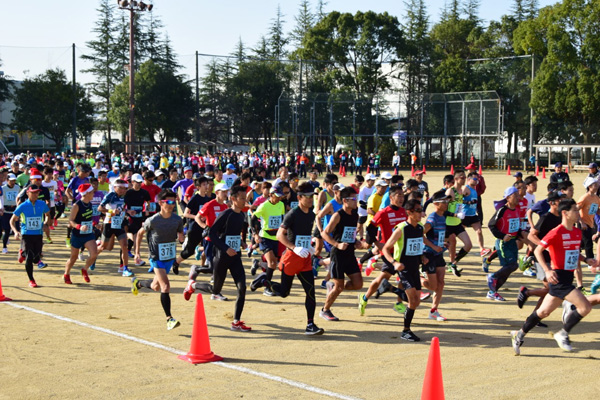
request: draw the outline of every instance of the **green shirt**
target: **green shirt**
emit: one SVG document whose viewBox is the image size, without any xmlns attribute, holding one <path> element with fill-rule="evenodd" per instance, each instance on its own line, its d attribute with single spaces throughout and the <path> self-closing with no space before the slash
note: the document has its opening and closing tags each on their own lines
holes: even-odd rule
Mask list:
<svg viewBox="0 0 600 400">
<path fill-rule="evenodd" d="M 285 212 L 285 207 L 283 202 L 281 201 L 276 204 L 273 204 L 268 200 L 258 207 L 254 214 L 261 222 L 261 230 L 259 234 L 260 237 L 277 241 L 276 237 L 277 231 L 282 223 Z"/>
<path fill-rule="evenodd" d="M 27 183 L 29 183 L 30 177 L 30 175 L 25 173 L 21 173 L 17 178 L 16 181 L 19 186 L 22 187 L 26 186 Z"/>
</svg>

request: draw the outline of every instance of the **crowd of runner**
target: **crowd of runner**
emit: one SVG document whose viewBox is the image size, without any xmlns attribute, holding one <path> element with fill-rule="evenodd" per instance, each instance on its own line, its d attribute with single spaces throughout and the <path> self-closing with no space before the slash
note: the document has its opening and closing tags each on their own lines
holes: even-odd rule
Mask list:
<svg viewBox="0 0 600 400">
<path fill-rule="evenodd" d="M 495 214 L 484 220 L 482 200 L 487 185 L 473 163 L 430 185 L 423 180 L 425 172 L 418 170 L 407 180 L 398 172 L 399 156 L 392 159 L 395 174 L 380 171 L 381 161 L 377 153 L 363 159 L 362 153 L 319 154 L 312 160 L 304 154 L 242 153 L 226 152 L 214 154 L 155 153 L 143 155 L 105 154 L 5 154 L 0 157 L 0 205 L 3 251 L 6 255 L 11 234 L 21 242 L 17 261 L 24 263 L 30 287 L 37 288 L 33 269 L 45 269 L 44 244 L 56 241 L 53 232 L 61 220 L 67 227 L 65 243 L 70 252 L 63 275 L 64 284 L 72 284 L 71 272 L 79 260 L 81 277 L 87 283 L 102 252 L 118 250 L 120 262 L 115 272 L 130 279 L 134 296 L 143 288 L 159 292 L 168 330 L 179 326 L 171 311 L 169 274 L 189 273 L 183 296 L 187 301 L 195 291 L 207 293 L 213 300 L 227 301 L 222 292 L 229 272 L 237 291 L 231 330 L 251 331 L 242 318 L 248 284 L 244 259 L 251 260 L 250 291 L 261 290 L 265 296 L 289 297 L 294 278 L 298 278 L 305 293 L 306 335 L 319 335 L 325 332 L 315 324 L 315 314 L 328 321 L 339 321 L 332 309 L 342 291 L 356 291 L 359 315 L 365 315 L 368 303 L 388 292 L 393 293 L 392 309 L 403 316 L 402 340 L 419 341 L 411 326 L 417 307 L 430 299 L 428 318 L 444 322 L 442 301 L 447 273 L 461 278 L 460 263 L 474 248 L 469 232 L 472 227 L 487 287 L 486 299 L 504 302 L 499 290 L 517 270 L 540 281 L 520 288 L 516 303 L 521 309 L 531 296 L 538 301 L 520 330 L 511 332 L 512 347 L 518 356 L 526 334 L 557 308 L 563 306 L 563 328 L 553 336 L 561 349 L 572 352 L 569 331 L 600 302 L 599 251 L 593 252 L 600 235 L 600 173 L 596 164 L 590 164 L 582 195 L 575 201 L 573 184 L 558 162 L 541 200 L 536 201 L 538 178 L 517 173 L 514 184 L 504 190 L 503 199 L 493 199 Z M 317 300 L 314 281 L 324 273 L 320 286 L 327 292 L 321 305 Z M 354 173 L 354 183 L 346 187 L 338 181 L 338 174 Z M 584 285 L 584 265 L 595 275 L 589 291 Z M 486 247 L 482 227 L 486 224 L 496 241 Z M 380 271 L 364 290 L 364 279 L 376 270 Z M 152 279 L 137 278 L 144 270 L 154 274 Z"/>
</svg>

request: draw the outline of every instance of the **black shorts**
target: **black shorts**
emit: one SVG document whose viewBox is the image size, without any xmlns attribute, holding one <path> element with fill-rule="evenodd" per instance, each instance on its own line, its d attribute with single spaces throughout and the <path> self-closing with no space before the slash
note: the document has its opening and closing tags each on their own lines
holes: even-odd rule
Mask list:
<svg viewBox="0 0 600 400">
<path fill-rule="evenodd" d="M 364 224 L 366 221 L 368 217 L 369 216 L 360 216 L 358 222 L 360 224 Z"/>
<path fill-rule="evenodd" d="M 316 238 L 314 239 L 319 239 L 323 240 L 321 236 L 320 232 L 317 227 L 316 224 L 315 226 L 312 233 L 312 237 Z"/>
<path fill-rule="evenodd" d="M 574 273 L 573 271 L 557 270 L 553 270 L 556 274 L 558 279 L 558 283 L 556 284 L 549 283 L 549 294 L 553 296 L 564 300 L 564 299 L 571 291 L 576 289 L 574 285 L 573 286 Z"/>
<path fill-rule="evenodd" d="M 399 275 L 404 288 L 406 290 L 413 288 L 417 290 L 421 290 L 421 286 L 420 275 L 418 266 L 406 266 L 405 264 L 405 269 L 399 272 Z"/>
<path fill-rule="evenodd" d="M 377 233 L 378 229 L 375 225 L 369 224 L 366 229 L 366 235 L 365 239 L 368 244 L 370 245 L 376 242 L 377 240 Z"/>
<path fill-rule="evenodd" d="M 446 236 L 447 238 L 451 236 L 449 235 L 455 234 L 457 237 L 460 233 L 465 232 L 464 226 L 460 224 L 455 226 L 447 225 L 446 228 Z"/>
<path fill-rule="evenodd" d="M 462 225 L 465 227 L 470 227 L 475 223 L 480 223 L 480 218 L 476 215 L 472 216 L 466 216 L 462 221 Z"/>
<path fill-rule="evenodd" d="M 129 221 L 129 228 L 128 233 L 130 233 L 134 235 L 142 228 L 143 220 L 142 218 L 130 218 Z"/>
<path fill-rule="evenodd" d="M 389 261 L 382 255 L 381 259 L 383 263 L 383 265 L 381 269 L 381 272 L 385 272 L 390 274 L 393 275 L 397 273 L 397 272 L 392 262 Z"/>
<path fill-rule="evenodd" d="M 126 232 L 122 229 L 115 229 L 111 228 L 110 223 L 103 225 L 102 240 L 104 242 L 108 242 L 114 234 L 114 236 L 116 236 L 117 241 L 119 241 L 124 238 L 126 238 Z"/>
<path fill-rule="evenodd" d="M 360 269 L 357 262 L 353 251 L 351 256 L 341 255 L 338 252 L 332 253 L 329 269 L 332 279 L 344 279 L 345 275 L 349 276 L 356 273 L 360 273 Z"/>
<path fill-rule="evenodd" d="M 432 253 L 424 253 L 424 256 L 428 259 L 428 263 L 422 266 L 421 271 L 430 274 L 435 274 L 437 269 L 438 268 L 447 266 L 442 254 L 435 255 Z"/>
<path fill-rule="evenodd" d="M 49 212 L 51 220 L 52 219 L 54 219 L 56 215 L 56 207 L 50 207 L 50 212 Z"/>
</svg>

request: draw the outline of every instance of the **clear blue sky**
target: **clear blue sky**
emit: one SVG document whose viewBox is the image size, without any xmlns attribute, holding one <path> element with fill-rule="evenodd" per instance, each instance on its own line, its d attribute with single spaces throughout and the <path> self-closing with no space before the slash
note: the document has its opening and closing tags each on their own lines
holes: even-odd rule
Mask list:
<svg viewBox="0 0 600 400">
<path fill-rule="evenodd" d="M 38 74 L 49 68 L 61 67 L 71 73 L 71 44 L 75 43 L 79 55 L 86 50 L 85 42 L 93 38 L 92 30 L 97 17 L 98 0 L 31 0 L 27 2 L 5 0 L 0 8 L 3 17 L 0 26 L 0 58 L 3 64 L 0 68 L 8 76 L 17 79 Z M 230 54 L 241 37 L 247 47 L 253 47 L 267 31 L 279 3 L 285 16 L 287 32 L 293 27 L 299 1 L 254 0 L 205 1 L 195 0 L 154 0 L 154 13 L 161 19 L 184 68 L 182 72 L 192 75 L 194 66 L 194 52 L 213 54 Z M 360 1 L 356 0 L 329 0 L 325 11 L 353 12 L 371 10 L 378 12 L 387 12 L 398 17 L 403 23 L 405 10 L 403 0 Z M 486 23 L 510 12 L 513 1 L 481 0 L 480 16 Z M 436 23 L 445 0 L 429 0 L 427 4 L 431 22 Z M 540 8 L 556 2 L 549 0 L 539 0 Z M 92 78 L 78 73 L 78 81 L 87 82 Z M 83 61 L 77 60 L 77 70 L 84 67 Z M 205 57 L 200 60 L 201 65 L 210 59 Z M 313 0 L 314 7 L 318 1 Z"/>
</svg>

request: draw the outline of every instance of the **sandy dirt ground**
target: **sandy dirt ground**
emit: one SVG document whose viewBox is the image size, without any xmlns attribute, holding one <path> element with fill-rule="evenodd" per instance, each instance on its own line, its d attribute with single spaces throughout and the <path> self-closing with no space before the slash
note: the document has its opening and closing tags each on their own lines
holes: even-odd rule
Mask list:
<svg viewBox="0 0 600 400">
<path fill-rule="evenodd" d="M 398 338 L 404 319 L 392 309 L 395 297 L 389 293 L 370 301 L 365 316 L 360 316 L 357 307 L 357 292 L 343 292 L 331 309 L 342 321 L 330 322 L 317 317 L 314 321 L 327 332 L 321 337 L 305 337 L 304 293 L 297 279 L 289 298 L 271 298 L 249 290 L 242 319 L 253 329 L 250 333 L 230 332 L 235 295 L 234 285 L 228 277 L 223 292 L 231 301 L 221 302 L 203 298 L 212 350 L 225 358 L 225 366 L 242 367 L 268 375 L 259 376 L 215 364 L 192 365 L 182 361 L 172 352 L 23 309 L 0 303 L 0 399 L 139 398 L 186 398 L 199 397 L 211 399 L 251 398 L 287 399 L 348 398 L 378 399 L 391 397 L 413 399 L 420 397 L 431 339 L 439 336 L 445 391 L 447 399 L 493 398 L 502 399 L 543 398 L 585 398 L 597 395 L 597 385 L 590 375 L 600 366 L 600 311 L 594 310 L 571 334 L 575 353 L 563 353 L 548 333 L 560 329 L 560 309 L 548 318 L 549 329 L 535 328 L 526 338 L 520 357 L 514 357 L 508 332 L 519 328 L 532 310 L 536 299 L 530 300 L 522 310 L 516 306 L 519 286 L 540 287 L 539 282 L 516 271 L 500 292 L 508 301 L 502 303 L 486 299 L 487 288 L 474 232 L 468 230 L 474 242 L 473 252 L 459 265 L 464 268 L 463 277 L 446 276 L 446 288 L 440 310 L 449 321 L 439 322 L 427 319 L 430 299 L 417 310 L 412 330 L 423 339 L 420 343 L 408 343 Z M 13 304 L 25 306 L 186 352 L 189 348 L 193 324 L 195 301 L 186 302 L 182 295 L 191 261 L 184 265 L 179 276 L 171 275 L 173 315 L 182 322 L 179 328 L 167 332 L 159 294 L 144 290 L 136 297 L 131 294 L 129 279 L 117 275 L 118 252 L 102 253 L 88 285 L 76 271 L 72 273 L 73 285 L 64 285 L 62 277 L 67 251 L 64 242 L 66 220 L 61 218 L 59 228 L 53 232 L 54 244 L 43 247 L 48 269 L 34 272 L 40 288 L 28 289 L 24 266 L 16 261 L 17 243 L 13 239 L 9 246 L 10 254 L 0 256 L 0 276 L 5 294 L 14 299 Z M 499 172 L 485 172 L 488 191 L 483 195 L 485 223 L 492 214 L 492 200 L 501 198 L 503 190 L 515 180 Z M 429 172 L 425 178 L 432 190 L 441 186 L 442 172 Z M 572 174 L 578 198 L 582 193 L 584 174 Z M 142 280 L 151 277 L 144 267 L 133 269 Z M 323 305 L 325 290 L 317 287 L 318 308 Z M 538 198 L 543 197 L 548 180 L 540 180 Z M 594 276 L 585 268 L 584 281 L 588 287 Z M 244 256 L 249 285 L 251 260 Z M 327 394 L 310 391 L 306 385 L 332 392 Z M 486 245 L 492 245 L 492 235 L 485 228 Z M 293 381 L 294 385 L 267 378 L 278 377 Z M 490 269 L 500 268 L 496 260 Z M 365 286 L 377 275 L 365 279 Z M 325 274 L 321 270 L 317 286 Z M 351 176 L 341 182 L 350 183 Z"/>
</svg>

